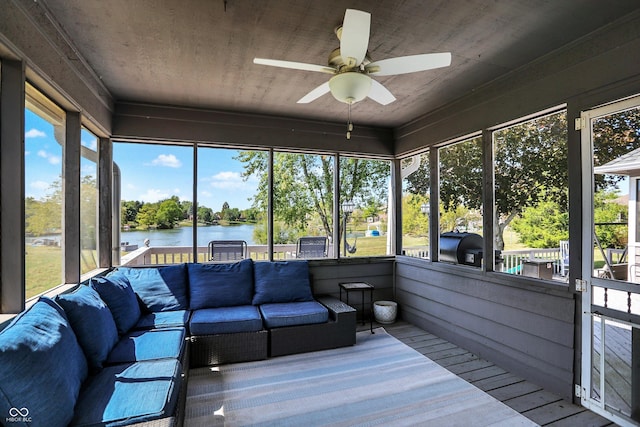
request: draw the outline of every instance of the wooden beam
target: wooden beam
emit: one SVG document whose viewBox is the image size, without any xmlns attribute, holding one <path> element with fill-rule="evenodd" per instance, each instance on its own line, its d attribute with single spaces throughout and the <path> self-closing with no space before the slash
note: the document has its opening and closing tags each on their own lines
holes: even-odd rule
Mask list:
<svg viewBox="0 0 640 427">
<path fill-rule="evenodd" d="M 62 227 L 63 231 L 62 253 L 63 265 L 63 278 L 65 283 L 78 283 L 80 279 L 80 252 L 81 248 L 80 229 L 80 174 L 81 146 L 81 127 L 80 114 L 76 112 L 67 112 L 65 124 L 65 139 L 62 143 L 63 147 L 63 199 L 62 203 L 63 215 Z"/>
<path fill-rule="evenodd" d="M 394 213 L 393 218 L 393 223 L 389 229 L 393 231 L 390 252 L 386 255 L 399 255 L 402 247 L 402 239 L 403 235 L 402 228 L 402 185 L 401 160 L 397 159 L 392 161 L 391 187 L 390 190 L 393 196 L 393 205 L 388 207 L 388 210 L 393 209 Z"/>
<path fill-rule="evenodd" d="M 112 258 L 113 240 L 112 236 L 113 216 L 112 190 L 113 180 L 113 175 L 112 142 L 107 138 L 99 138 L 98 143 L 98 212 L 98 242 L 97 246 L 98 252 L 98 267 L 103 268 L 108 268 L 112 266 Z"/>
<path fill-rule="evenodd" d="M 25 111 L 25 71 L 23 62 L 4 60 L 1 62 L 0 83 L 0 232 L 2 237 L 0 251 L 0 313 L 17 313 L 23 310 L 25 305 L 25 229 L 24 218 L 25 214 L 24 195 L 24 154 L 25 150 L 24 135 Z"/>
<path fill-rule="evenodd" d="M 482 134 L 483 158 L 483 184 L 482 188 L 483 196 L 483 209 L 484 213 L 483 218 L 483 251 L 484 257 L 483 267 L 484 271 L 494 271 L 494 238 L 495 234 L 494 227 L 495 216 L 494 197 L 494 160 L 492 142 L 492 132 L 488 130 L 484 130 Z"/>
<path fill-rule="evenodd" d="M 430 185 L 429 189 L 430 193 L 429 208 L 430 206 L 429 229 L 429 257 L 431 261 L 437 262 L 439 258 L 439 230 L 440 226 L 439 203 L 439 152 L 437 148 L 432 147 L 429 152 L 429 163 Z"/>
<path fill-rule="evenodd" d="M 337 152 L 348 155 L 359 155 L 363 154 L 385 158 L 393 158 L 393 131 L 389 128 L 358 126 L 358 131 L 353 133 L 350 140 L 345 140 L 345 123 L 333 123 L 276 116 L 209 110 L 129 103 L 118 103 L 113 120 L 113 139 L 129 141 L 166 141 L 197 142 L 210 145 L 225 145 L 235 147 L 271 148 L 287 150 Z"/>
</svg>

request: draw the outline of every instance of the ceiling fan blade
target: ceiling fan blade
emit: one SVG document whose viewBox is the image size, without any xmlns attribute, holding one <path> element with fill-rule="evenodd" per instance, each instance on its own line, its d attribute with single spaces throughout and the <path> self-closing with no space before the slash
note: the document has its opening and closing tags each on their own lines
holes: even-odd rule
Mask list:
<svg viewBox="0 0 640 427">
<path fill-rule="evenodd" d="M 347 9 L 345 13 L 340 40 L 340 52 L 344 63 L 349 67 L 359 66 L 365 57 L 368 47 L 370 32 L 370 27 L 371 17 L 370 13 L 352 9 Z"/>
<path fill-rule="evenodd" d="M 382 105 L 387 105 L 390 103 L 395 101 L 396 99 L 392 93 L 380 83 L 371 78 L 372 85 L 368 97 Z"/>
<path fill-rule="evenodd" d="M 306 95 L 296 102 L 298 103 L 309 103 L 320 97 L 325 94 L 330 92 L 329 82 L 327 81 L 321 85 L 311 91 Z"/>
<path fill-rule="evenodd" d="M 369 74 L 379 76 L 385 76 L 403 74 L 421 71 L 448 66 L 451 64 L 451 53 L 441 53 L 423 54 L 386 59 L 370 63 L 365 67 Z"/>
<path fill-rule="evenodd" d="M 258 58 L 254 58 L 253 62 L 256 64 L 292 69 L 308 71 L 321 72 L 329 74 L 335 74 L 335 69 L 331 68 L 331 67 L 305 63 L 288 61 L 270 59 Z"/>
</svg>

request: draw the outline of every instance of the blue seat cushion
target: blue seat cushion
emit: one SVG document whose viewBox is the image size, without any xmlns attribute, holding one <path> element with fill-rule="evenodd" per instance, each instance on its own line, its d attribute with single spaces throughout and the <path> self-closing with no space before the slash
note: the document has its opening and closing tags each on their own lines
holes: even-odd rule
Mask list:
<svg viewBox="0 0 640 427">
<path fill-rule="evenodd" d="M 33 306 L 16 317 L 0 334 L 0 424 L 5 423 L 5 417 L 9 417 L 11 408 L 26 409 L 33 424 L 6 422 L 12 425 L 48 425 L 65 426 L 71 421 L 82 382 L 86 379 L 88 371 L 86 359 L 62 308 L 50 299 L 40 298 Z"/>
<path fill-rule="evenodd" d="M 192 314 L 190 324 L 190 331 L 191 335 L 212 335 L 216 334 L 259 331 L 263 329 L 262 320 L 260 313 L 257 307 L 250 305 L 243 306 L 225 307 L 195 310 Z"/>
<path fill-rule="evenodd" d="M 117 273 L 111 273 L 104 277 L 95 277 L 91 279 L 90 286 L 95 289 L 109 308 L 112 314 L 119 334 L 123 334 L 130 330 L 138 321 L 141 315 L 140 305 L 136 296 L 128 280 L 124 275 Z"/>
<path fill-rule="evenodd" d="M 256 305 L 271 303 L 299 302 L 304 301 L 313 301 L 313 297 L 309 277 L 309 270 L 307 261 L 286 261 L 282 262 L 255 262 L 254 267 L 255 292 L 252 303 Z"/>
<path fill-rule="evenodd" d="M 105 359 L 118 340 L 118 333 L 114 319 L 110 310 L 100 297 L 97 291 L 90 287 L 81 285 L 74 292 L 57 296 L 55 301 L 62 306 L 84 352 L 90 369 L 96 370 L 102 367 Z"/>
<path fill-rule="evenodd" d="M 106 361 L 107 364 L 116 364 L 155 359 L 170 358 L 181 359 L 186 346 L 186 332 L 184 328 L 166 328 L 153 330 L 133 331 L 122 337 L 110 353 Z"/>
<path fill-rule="evenodd" d="M 83 386 L 71 426 L 121 426 L 168 417 L 174 415 L 182 380 L 182 368 L 180 362 L 175 359 L 160 359 L 162 360 L 144 361 L 106 367 L 95 375 L 89 378 Z"/>
<path fill-rule="evenodd" d="M 251 305 L 253 296 L 253 262 L 250 258 L 239 262 L 215 264 L 188 264 L 188 270 L 190 293 L 190 306 L 192 310 L 207 308 L 227 307 L 232 306 Z"/>
<path fill-rule="evenodd" d="M 178 310 L 185 310 L 189 308 L 188 299 L 188 281 L 187 270 L 185 264 L 174 265 L 161 267 L 152 267 L 130 268 L 122 267 L 117 270 L 125 275 L 129 280 L 133 289 L 150 312 L 154 312 Z"/>
<path fill-rule="evenodd" d="M 264 319 L 264 322 L 267 328 L 272 328 L 310 324 L 324 323 L 328 321 L 328 311 L 326 307 L 315 301 L 304 301 L 306 302 L 284 303 L 264 304 L 260 306 L 260 310 Z"/>
<path fill-rule="evenodd" d="M 151 313 L 142 315 L 142 316 L 134 327 L 135 330 L 148 329 L 154 329 L 172 327 L 187 327 L 190 314 L 190 310 L 175 310 L 173 311 L 168 311 Z"/>
</svg>

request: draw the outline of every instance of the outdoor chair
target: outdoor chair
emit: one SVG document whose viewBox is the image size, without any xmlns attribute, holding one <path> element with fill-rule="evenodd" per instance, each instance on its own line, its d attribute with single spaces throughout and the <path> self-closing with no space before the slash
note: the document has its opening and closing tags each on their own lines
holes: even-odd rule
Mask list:
<svg viewBox="0 0 640 427">
<path fill-rule="evenodd" d="M 322 258 L 327 256 L 328 239 L 325 237 L 300 237 L 297 242 L 296 254 L 296 258 Z"/>
<path fill-rule="evenodd" d="M 208 247 L 208 253 L 209 261 L 226 261 L 241 260 L 247 258 L 247 243 L 243 240 L 214 240 L 209 242 Z"/>
<path fill-rule="evenodd" d="M 569 240 L 561 240 L 559 244 L 560 246 L 560 274 L 564 277 L 568 275 L 569 269 Z"/>
</svg>

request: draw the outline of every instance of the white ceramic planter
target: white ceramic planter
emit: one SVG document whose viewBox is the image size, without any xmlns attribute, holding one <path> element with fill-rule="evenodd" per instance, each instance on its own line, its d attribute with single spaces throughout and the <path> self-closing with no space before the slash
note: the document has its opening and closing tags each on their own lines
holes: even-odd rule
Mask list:
<svg viewBox="0 0 640 427">
<path fill-rule="evenodd" d="M 397 303 L 392 301 L 375 301 L 374 304 L 374 316 L 377 323 L 384 324 L 390 324 L 395 322 L 397 314 Z"/>
</svg>

